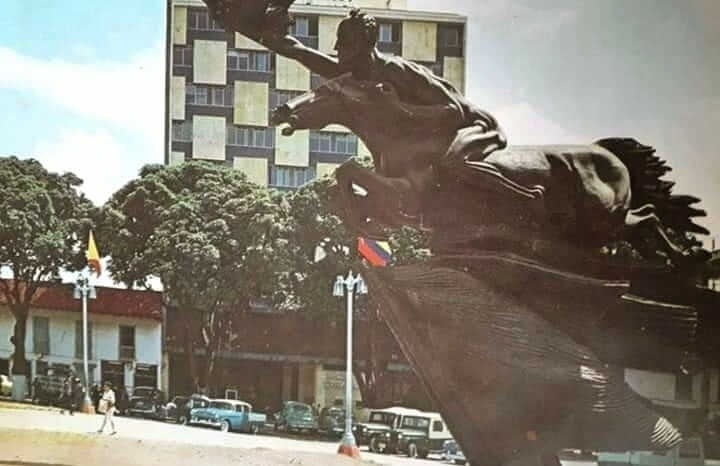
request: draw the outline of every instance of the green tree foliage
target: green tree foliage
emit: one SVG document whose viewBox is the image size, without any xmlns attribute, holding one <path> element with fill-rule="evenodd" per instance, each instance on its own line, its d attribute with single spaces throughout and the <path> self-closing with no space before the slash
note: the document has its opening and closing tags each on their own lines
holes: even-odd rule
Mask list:
<svg viewBox="0 0 720 466">
<path fill-rule="evenodd" d="M 345 229 L 341 221 L 333 212 L 332 196 L 333 180 L 325 178 L 305 186 L 290 195 L 291 214 L 290 243 L 293 249 L 292 264 L 294 272 L 291 277 L 291 305 L 314 317 L 341 321 L 345 319 L 343 301 L 332 295 L 332 287 L 337 275 L 346 275 L 349 270 L 361 273 L 366 267 L 357 254 L 357 236 Z M 384 382 L 389 379 L 387 368 L 390 358 L 390 354 L 383 354 L 378 345 L 380 338 L 387 337 L 389 333 L 372 300 L 372 290 L 370 290 L 370 299 L 358 298 L 356 304 L 357 316 L 367 326 L 369 347 L 364 351 L 368 358 L 360 364 L 354 364 L 353 368 L 365 403 L 371 406 L 389 401 L 383 399 L 387 387 Z M 428 239 L 426 233 L 407 227 L 388 233 L 388 239 L 393 250 L 393 263 L 400 264 L 415 262 L 429 258 Z M 324 256 L 319 262 L 317 252 L 318 245 L 322 248 Z"/>
<path fill-rule="evenodd" d="M 285 295 L 282 285 L 287 277 L 287 236 L 284 229 L 288 207 L 283 197 L 249 182 L 241 172 L 222 165 L 199 162 L 189 162 L 175 167 L 145 166 L 137 179 L 133 180 L 117 192 L 105 206 L 102 227 L 107 249 L 112 258 L 109 269 L 115 279 L 130 285 L 146 285 L 148 277 L 156 276 L 160 278 L 169 301 L 178 311 L 186 325 L 186 355 L 192 355 L 197 347 L 202 348 L 205 355 L 198 366 L 192 357 L 188 358 L 193 382 L 200 387 L 206 387 L 213 374 L 218 353 L 227 347 L 232 334 L 233 318 L 249 308 L 251 299 L 260 299 L 278 305 Z"/>
<path fill-rule="evenodd" d="M 26 322 L 33 297 L 42 283 L 59 274 L 60 269 L 78 270 L 85 266 L 85 242 L 96 211 L 91 203 L 78 190 L 83 181 L 71 173 L 60 174 L 49 172 L 37 161 L 32 159 L 21 160 L 16 157 L 0 157 L 0 263 L 11 271 L 14 280 L 0 280 L 0 290 L 16 320 L 12 340 L 15 347 L 13 359 L 13 374 L 28 374 L 25 352 Z"/>
</svg>

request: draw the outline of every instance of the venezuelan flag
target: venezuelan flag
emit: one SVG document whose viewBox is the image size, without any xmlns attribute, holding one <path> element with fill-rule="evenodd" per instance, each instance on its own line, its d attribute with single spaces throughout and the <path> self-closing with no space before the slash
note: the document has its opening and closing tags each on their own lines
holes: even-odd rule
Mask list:
<svg viewBox="0 0 720 466">
<path fill-rule="evenodd" d="M 392 252 L 389 243 L 386 241 L 380 241 L 359 237 L 358 240 L 358 251 L 361 255 L 364 258 L 373 266 L 377 266 L 379 267 L 386 266 L 392 258 Z"/>
</svg>

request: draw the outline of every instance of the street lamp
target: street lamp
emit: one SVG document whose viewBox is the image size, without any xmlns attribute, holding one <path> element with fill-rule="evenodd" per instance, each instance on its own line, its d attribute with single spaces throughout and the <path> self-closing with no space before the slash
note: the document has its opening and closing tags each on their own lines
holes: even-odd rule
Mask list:
<svg viewBox="0 0 720 466">
<path fill-rule="evenodd" d="M 347 321 L 346 326 L 347 330 L 346 339 L 346 371 L 345 394 L 345 431 L 339 448 L 338 453 L 357 458 L 359 457 L 359 451 L 352 431 L 352 341 L 353 307 L 354 297 L 355 293 L 360 294 L 368 294 L 367 286 L 360 275 L 353 276 L 352 271 L 349 271 L 347 277 L 338 276 L 335 282 L 333 290 L 333 295 L 339 297 L 346 296 L 346 301 Z"/>
<path fill-rule="evenodd" d="M 73 297 L 76 299 L 82 299 L 82 321 L 83 343 L 83 360 L 84 378 L 85 392 L 81 411 L 87 413 L 95 413 L 89 395 L 89 380 L 88 357 L 88 330 L 87 299 L 96 299 L 96 292 L 95 287 L 89 284 L 89 277 L 83 274 L 78 277 L 74 290 Z"/>
</svg>

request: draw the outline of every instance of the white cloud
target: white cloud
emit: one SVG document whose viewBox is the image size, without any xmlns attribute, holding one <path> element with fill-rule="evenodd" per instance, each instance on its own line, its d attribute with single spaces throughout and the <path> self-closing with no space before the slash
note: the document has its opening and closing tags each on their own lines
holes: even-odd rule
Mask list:
<svg viewBox="0 0 720 466">
<path fill-rule="evenodd" d="M 7 47 L 0 47 L 0 87 L 30 93 L 64 108 L 77 115 L 111 124 L 133 132 L 147 139 L 162 138 L 164 106 L 164 48 L 161 43 L 142 51 L 124 61 L 118 62 L 101 61 L 90 63 L 74 63 L 57 59 L 45 60 L 23 55 Z"/>
<path fill-rule="evenodd" d="M 133 153 L 131 158 L 130 153 L 139 150 L 145 153 L 146 160 L 155 155 L 157 160 L 162 152 L 162 140 L 147 142 L 138 149 L 134 149 L 116 139 L 111 132 L 103 128 L 82 129 L 78 128 L 61 129 L 54 138 L 38 141 L 32 151 L 32 157 L 40 161 L 48 170 L 58 172 L 73 172 L 85 181 L 80 189 L 97 205 L 103 204 L 112 193 L 136 176 L 141 164 L 132 161 L 139 154 Z"/>
</svg>

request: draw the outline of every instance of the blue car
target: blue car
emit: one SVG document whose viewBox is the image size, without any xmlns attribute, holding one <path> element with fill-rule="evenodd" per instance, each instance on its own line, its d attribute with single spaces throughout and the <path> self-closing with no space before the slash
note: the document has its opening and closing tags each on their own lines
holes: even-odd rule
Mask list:
<svg viewBox="0 0 720 466">
<path fill-rule="evenodd" d="M 223 432 L 241 432 L 258 433 L 264 426 L 266 422 L 266 414 L 254 413 L 250 404 L 242 401 L 223 399 L 217 400 L 211 400 L 207 407 L 194 408 L 190 410 L 190 417 L 187 424 L 201 425 L 205 425 L 218 428 Z"/>
</svg>

